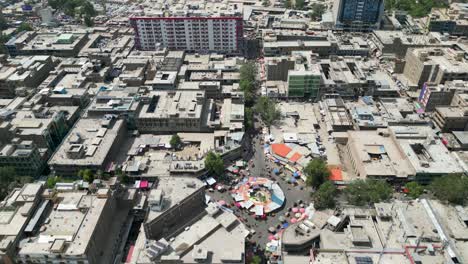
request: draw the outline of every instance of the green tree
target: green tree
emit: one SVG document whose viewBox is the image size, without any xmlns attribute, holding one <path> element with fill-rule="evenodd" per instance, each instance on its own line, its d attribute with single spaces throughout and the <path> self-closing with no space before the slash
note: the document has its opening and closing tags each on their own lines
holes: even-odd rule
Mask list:
<svg viewBox="0 0 468 264">
<path fill-rule="evenodd" d="M 181 146 L 182 142 L 180 137 L 176 134 L 175 134 L 171 137 L 170 142 L 170 144 L 172 148 L 177 149 Z"/>
<path fill-rule="evenodd" d="M 323 15 L 326 10 L 326 6 L 324 4 L 318 3 L 313 3 L 311 6 L 311 12 L 309 12 L 309 16 L 312 20 L 317 21 L 321 20 L 322 15 Z"/>
<path fill-rule="evenodd" d="M 257 72 L 257 68 L 254 62 L 248 62 L 243 64 L 242 64 L 239 71 L 240 73 L 240 80 L 246 80 L 252 82 L 250 83 L 254 83 L 256 78 Z"/>
<path fill-rule="evenodd" d="M 9 39 L 9 37 L 7 35 L 3 34 L 0 33 L 0 54 L 6 54 L 7 52 L 7 51 L 4 45 Z"/>
<path fill-rule="evenodd" d="M 258 100 L 255 106 L 255 111 L 260 114 L 261 117 L 266 126 L 269 128 L 281 119 L 281 112 L 273 100 L 267 97 L 263 96 L 258 99 Z"/>
<path fill-rule="evenodd" d="M 67 15 L 75 18 L 75 17 L 79 16 L 80 17 L 84 17 L 84 21 L 87 26 L 92 26 L 92 18 L 96 16 L 97 14 L 91 2 L 87 0 L 49 0 L 48 2 L 51 7 L 55 9 L 63 11 Z"/>
<path fill-rule="evenodd" d="M 86 15 L 84 19 L 84 22 L 87 27 L 91 27 L 94 26 L 94 22 L 92 18 L 90 16 Z"/>
<path fill-rule="evenodd" d="M 315 188 L 317 188 L 321 185 L 326 181 L 327 181 L 330 175 L 330 171 L 327 166 L 326 162 L 320 159 L 314 159 L 310 161 L 309 162 L 303 170 L 306 176 L 306 184 Z"/>
<path fill-rule="evenodd" d="M 253 91 L 254 87 L 254 85 L 253 81 L 246 79 L 240 79 L 239 85 L 239 89 L 244 92 L 249 92 Z"/>
<path fill-rule="evenodd" d="M 255 255 L 255 257 L 254 255 L 249 263 L 250 264 L 261 264 L 262 262 L 262 260 L 260 256 Z"/>
<path fill-rule="evenodd" d="M 247 91 L 245 92 L 244 93 L 244 103 L 246 107 L 250 107 L 250 108 L 254 106 L 255 102 L 255 100 L 254 93 L 251 91 Z"/>
<path fill-rule="evenodd" d="M 418 198 L 424 191 L 424 187 L 419 184 L 416 182 L 409 182 L 405 184 L 405 187 L 408 191 L 408 196 L 409 196 L 414 199 Z"/>
<path fill-rule="evenodd" d="M 0 31 L 7 29 L 9 27 L 8 24 L 7 20 L 5 18 L 1 12 L 0 13 Z"/>
<path fill-rule="evenodd" d="M 245 130 L 248 131 L 254 128 L 254 114 L 252 108 L 248 107 L 245 107 L 244 112 L 244 122 Z"/>
<path fill-rule="evenodd" d="M 29 31 L 33 31 L 34 30 L 32 26 L 28 23 L 24 22 L 23 23 L 22 22 L 18 28 L 17 27 L 17 32 Z"/>
<path fill-rule="evenodd" d="M 48 189 L 52 189 L 55 188 L 56 184 L 57 183 L 62 181 L 62 178 L 58 176 L 51 176 L 47 178 L 46 185 Z"/>
<path fill-rule="evenodd" d="M 270 1 L 268 0 L 263 0 L 262 2 L 262 6 L 267 7 L 270 5 Z"/>
<path fill-rule="evenodd" d="M 130 183 L 130 177 L 120 168 L 118 168 L 115 173 L 118 179 L 122 184 L 126 184 Z"/>
<path fill-rule="evenodd" d="M 350 183 L 344 191 L 346 197 L 349 203 L 353 205 L 359 206 L 368 205 L 379 202 L 387 200 L 391 197 L 393 192 L 392 188 L 389 184 L 384 181 L 380 180 L 366 179 L 368 180 L 356 180 Z"/>
<path fill-rule="evenodd" d="M 444 8 L 448 7 L 447 1 L 435 0 L 385 0 L 385 9 L 388 11 L 396 10 L 400 10 L 408 12 L 411 16 L 416 17 L 422 17 L 426 16 L 431 13 L 432 8 Z"/>
<path fill-rule="evenodd" d="M 304 9 L 305 5 L 305 1 L 303 0 L 295 0 L 295 8 L 300 10 Z"/>
<path fill-rule="evenodd" d="M 0 167 L 0 199 L 3 200 L 8 194 L 8 193 L 11 189 L 17 176 L 16 172 L 14 167 Z"/>
<path fill-rule="evenodd" d="M 318 190 L 313 194 L 314 206 L 316 209 L 320 210 L 324 209 L 333 208 L 335 207 L 335 199 L 337 192 L 337 190 L 334 184 L 330 181 L 327 181 L 321 185 L 320 186 Z"/>
<path fill-rule="evenodd" d="M 456 174 L 458 175 L 448 175 L 435 179 L 429 187 L 429 188 L 437 198 L 443 201 L 447 201 L 451 203 L 464 205 L 468 199 L 468 178 L 467 176 Z"/>
<path fill-rule="evenodd" d="M 257 73 L 257 69 L 255 63 L 250 62 L 246 63 L 245 63 L 241 66 L 239 71 L 240 73 L 239 89 L 244 92 L 245 105 L 249 107 L 253 106 L 254 102 L 255 86 L 256 81 L 255 81 Z"/>
<path fill-rule="evenodd" d="M 85 16 L 85 17 L 89 17 L 89 18 L 93 17 L 97 15 L 97 12 L 95 10 L 93 5 L 88 1 L 84 1 L 81 5 L 81 14 Z"/>
<path fill-rule="evenodd" d="M 283 4 L 285 8 L 289 8 L 288 9 L 292 7 L 291 0 L 283 0 Z"/>
<path fill-rule="evenodd" d="M 85 170 L 81 170 L 78 172 L 78 176 L 85 181 L 89 183 L 92 183 L 94 180 L 94 175 L 92 171 L 93 170 L 87 169 L 83 169 Z"/>
<path fill-rule="evenodd" d="M 223 175 L 224 171 L 224 163 L 221 156 L 220 155 L 213 152 L 209 152 L 206 157 L 205 160 L 205 167 L 207 171 L 211 174 L 214 174 L 219 177 L 219 176 Z"/>
</svg>

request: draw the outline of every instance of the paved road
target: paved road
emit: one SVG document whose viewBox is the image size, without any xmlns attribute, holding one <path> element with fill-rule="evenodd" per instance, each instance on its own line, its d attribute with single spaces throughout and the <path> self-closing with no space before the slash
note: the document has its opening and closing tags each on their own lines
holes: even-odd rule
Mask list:
<svg viewBox="0 0 468 264">
<path fill-rule="evenodd" d="M 273 168 L 277 165 L 265 160 L 263 144 L 262 145 L 258 136 L 247 143 L 246 147 L 248 150 L 248 146 L 252 146 L 252 151 L 245 151 L 244 154 L 246 160 L 251 160 L 254 165 L 253 167 L 249 165 L 251 176 L 262 177 L 271 177 L 271 179 L 276 180 L 280 186 L 282 188 L 286 198 L 285 205 L 279 210 L 275 212 L 275 216 L 268 216 L 266 220 L 257 220 L 246 211 L 233 207 L 232 208 L 236 214 L 246 220 L 243 222 L 251 229 L 255 229 L 256 231 L 251 240 L 256 241 L 260 248 L 264 249 L 265 245 L 268 241 L 268 228 L 272 226 L 276 227 L 279 223 L 278 218 L 286 212 L 289 207 L 293 207 L 294 203 L 302 199 L 307 205 L 310 200 L 311 189 L 304 187 L 304 183 L 299 183 L 299 186 L 294 186 L 288 183 L 280 176 L 275 175 L 268 170 L 267 167 Z M 229 192 L 220 193 L 216 191 L 212 193 L 208 193 L 214 200 L 224 200 L 229 203 L 234 202 Z M 282 172 L 287 174 L 286 179 L 292 175 L 288 172 Z"/>
</svg>

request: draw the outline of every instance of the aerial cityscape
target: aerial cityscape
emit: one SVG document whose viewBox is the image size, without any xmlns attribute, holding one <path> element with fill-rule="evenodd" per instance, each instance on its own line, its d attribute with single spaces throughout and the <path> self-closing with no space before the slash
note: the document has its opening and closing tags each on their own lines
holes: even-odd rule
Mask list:
<svg viewBox="0 0 468 264">
<path fill-rule="evenodd" d="M 0 264 L 152 264 L 468 264 L 468 0 L 0 0 Z"/>
</svg>

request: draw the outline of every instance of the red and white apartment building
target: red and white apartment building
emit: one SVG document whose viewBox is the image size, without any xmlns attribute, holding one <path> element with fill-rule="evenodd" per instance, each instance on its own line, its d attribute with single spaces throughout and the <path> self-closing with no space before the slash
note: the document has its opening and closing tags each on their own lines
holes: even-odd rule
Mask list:
<svg viewBox="0 0 468 264">
<path fill-rule="evenodd" d="M 215 51 L 225 53 L 233 53 L 239 51 L 241 48 L 243 36 L 243 23 L 241 14 L 223 14 L 215 16 L 187 13 L 182 16 L 163 15 L 159 16 L 135 16 L 130 18 L 130 22 L 135 31 L 136 39 L 136 47 L 141 50 L 156 50 L 164 47 L 170 50 L 183 50 L 201 52 Z"/>
</svg>

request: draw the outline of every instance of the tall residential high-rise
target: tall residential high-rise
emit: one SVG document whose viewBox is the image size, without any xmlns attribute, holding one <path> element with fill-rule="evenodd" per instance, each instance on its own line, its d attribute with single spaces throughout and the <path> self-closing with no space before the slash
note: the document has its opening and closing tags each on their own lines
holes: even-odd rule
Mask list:
<svg viewBox="0 0 468 264">
<path fill-rule="evenodd" d="M 384 12 L 384 0 L 335 0 L 333 8 L 335 23 L 336 28 L 348 30 L 366 30 L 378 28 L 382 17 Z"/>
<path fill-rule="evenodd" d="M 170 50 L 207 51 L 213 51 L 229 53 L 238 51 L 241 49 L 243 34 L 243 25 L 242 17 L 235 14 L 223 14 L 219 16 L 186 14 L 182 16 L 161 16 L 131 17 L 130 22 L 135 31 L 137 48 L 143 50 L 154 50 L 160 47 L 165 47 Z"/>
</svg>

